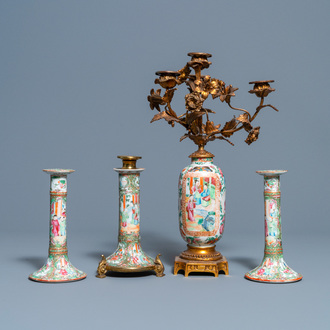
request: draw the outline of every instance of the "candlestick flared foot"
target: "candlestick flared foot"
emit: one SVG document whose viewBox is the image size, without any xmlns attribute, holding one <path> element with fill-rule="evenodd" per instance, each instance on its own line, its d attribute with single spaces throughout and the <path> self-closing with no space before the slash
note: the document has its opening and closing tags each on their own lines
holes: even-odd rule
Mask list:
<svg viewBox="0 0 330 330">
<path fill-rule="evenodd" d="M 83 272 L 74 267 L 69 260 L 67 255 L 50 255 L 47 260 L 46 264 L 39 270 L 33 273 L 29 277 L 29 279 L 34 281 L 41 282 L 52 282 L 56 283 L 76 281 L 84 279 L 87 275 Z"/>
<path fill-rule="evenodd" d="M 284 260 L 283 257 L 278 258 L 274 257 L 264 257 L 262 263 L 257 267 L 249 272 L 245 274 L 245 278 L 253 281 L 271 283 L 283 283 L 296 282 L 302 280 L 302 275 L 296 272 L 289 267 Z"/>
</svg>

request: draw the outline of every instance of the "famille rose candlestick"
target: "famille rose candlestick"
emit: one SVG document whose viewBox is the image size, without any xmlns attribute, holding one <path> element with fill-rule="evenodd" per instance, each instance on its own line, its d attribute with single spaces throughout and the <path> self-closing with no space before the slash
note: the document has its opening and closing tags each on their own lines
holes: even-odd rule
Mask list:
<svg viewBox="0 0 330 330">
<path fill-rule="evenodd" d="M 67 243 L 66 216 L 67 186 L 67 175 L 75 171 L 74 170 L 68 169 L 45 169 L 44 172 L 50 174 L 50 228 L 49 255 L 46 264 L 39 270 L 33 273 L 29 277 L 29 279 L 40 282 L 65 282 L 81 280 L 86 278 L 86 274 L 73 266 L 69 260 L 68 256 Z"/>
<path fill-rule="evenodd" d="M 153 259 L 144 253 L 141 247 L 140 240 L 140 173 L 145 169 L 141 168 L 136 168 L 136 161 L 142 157 L 135 156 L 118 156 L 123 162 L 123 167 L 114 169 L 119 175 L 119 228 L 118 245 L 117 250 L 106 259 L 103 254 L 97 270 L 97 277 L 102 278 L 106 277 L 107 271 L 121 272 L 125 273 L 130 272 L 135 272 L 154 271 L 157 277 L 164 277 L 164 267 L 158 255 Z"/>
<path fill-rule="evenodd" d="M 280 175 L 286 173 L 286 170 L 266 170 L 262 171 L 257 171 L 257 173 L 264 176 L 264 191 L 265 213 L 265 244 L 264 257 L 260 265 L 244 275 L 247 279 L 260 282 L 281 283 L 295 282 L 302 279 L 302 275 L 291 269 L 286 263 L 283 258 L 282 240 L 281 221 L 281 210 L 280 203 L 281 199 L 280 184 Z"/>
<path fill-rule="evenodd" d="M 175 258 L 174 272 L 175 276 L 182 269 L 187 277 L 190 272 L 209 272 L 217 276 L 220 270 L 228 276 L 228 264 L 226 258 L 215 250 L 215 244 L 223 235 L 225 219 L 225 181 L 221 170 L 213 162 L 214 155 L 204 149 L 208 142 L 216 140 L 223 140 L 233 145 L 230 139 L 235 132 L 242 131 L 248 132 L 245 142 L 249 145 L 257 140 L 260 132 L 260 126 L 253 127 L 253 122 L 262 109 L 269 108 L 278 111 L 273 105 L 264 103 L 266 97 L 275 90 L 270 85 L 274 80 L 252 81 L 253 87 L 249 92 L 256 95 L 260 101 L 253 114 L 243 108 L 232 106 L 232 99 L 238 89 L 231 85 L 226 85 L 224 81 L 202 74 L 202 70 L 207 69 L 212 64 L 209 60 L 211 54 L 199 52 L 187 53 L 191 58 L 182 69 L 175 71 L 157 71 L 155 83 L 166 90 L 163 94 L 161 88 L 156 90 L 151 89 L 148 99 L 151 110 L 157 110 L 151 121 L 166 120 L 171 126 L 180 125 L 184 127 L 186 131 L 179 141 L 189 138 L 198 146 L 198 150 L 191 155 L 192 163 L 182 171 L 179 181 L 179 223 L 181 235 L 188 245 L 188 249 Z M 210 118 L 214 111 L 204 106 L 204 101 L 208 98 L 217 99 L 239 114 L 223 124 L 215 124 Z M 188 92 L 185 96 L 185 109 L 179 113 L 173 110 L 171 102 L 177 89 L 182 84 L 186 85 Z"/>
</svg>

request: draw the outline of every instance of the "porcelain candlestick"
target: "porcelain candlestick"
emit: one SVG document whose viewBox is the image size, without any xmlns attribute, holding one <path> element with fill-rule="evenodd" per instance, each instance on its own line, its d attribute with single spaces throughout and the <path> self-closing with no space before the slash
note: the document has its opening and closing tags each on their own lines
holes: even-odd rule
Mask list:
<svg viewBox="0 0 330 330">
<path fill-rule="evenodd" d="M 281 200 L 280 183 L 280 175 L 286 173 L 286 170 L 265 170 L 263 171 L 257 171 L 257 173 L 264 176 L 264 192 L 265 214 L 265 243 L 264 258 L 259 266 L 245 274 L 245 278 L 253 281 L 275 283 L 282 283 L 295 282 L 302 279 L 302 275 L 291 269 L 286 263 L 283 258 L 282 240 L 281 219 L 281 209 L 280 204 Z"/>
<path fill-rule="evenodd" d="M 102 254 L 102 258 L 97 270 L 97 277 L 104 278 L 107 271 L 121 272 L 125 273 L 130 272 L 134 272 L 155 271 L 157 277 L 164 277 L 164 267 L 158 255 L 154 260 L 142 251 L 140 240 L 140 173 L 145 169 L 141 168 L 136 168 L 136 160 L 142 158 L 134 156 L 117 156 L 123 160 L 123 167 L 114 169 L 119 175 L 119 224 L 118 247 L 113 254 L 106 258 Z"/>
<path fill-rule="evenodd" d="M 50 226 L 49 255 L 46 264 L 39 270 L 30 275 L 29 279 L 40 282 L 64 282 L 81 280 L 85 278 L 86 274 L 74 267 L 68 259 L 66 221 L 67 223 L 66 214 L 67 188 L 67 175 L 75 171 L 74 170 L 60 169 L 47 169 L 43 171 L 50 174 Z"/>
</svg>

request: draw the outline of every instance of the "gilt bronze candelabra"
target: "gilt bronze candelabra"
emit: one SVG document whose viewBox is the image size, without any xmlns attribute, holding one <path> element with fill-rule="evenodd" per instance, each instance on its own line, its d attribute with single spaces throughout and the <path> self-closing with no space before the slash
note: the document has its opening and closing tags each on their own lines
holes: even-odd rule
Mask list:
<svg viewBox="0 0 330 330">
<path fill-rule="evenodd" d="M 212 77 L 208 75 L 202 75 L 201 71 L 208 68 L 212 63 L 207 60 L 213 55 L 206 53 L 192 52 L 187 54 L 193 58 L 181 69 L 177 71 L 157 71 L 156 74 L 160 77 L 155 80 L 155 84 L 158 84 L 165 89 L 165 93 L 161 97 L 161 89 L 151 89 L 148 99 L 151 109 L 157 109 L 159 113 L 154 116 L 151 122 L 164 119 L 174 128 L 176 122 L 183 126 L 188 132 L 181 137 L 180 141 L 188 137 L 198 146 L 200 151 L 195 156 L 205 155 L 203 148 L 208 142 L 217 139 L 226 141 L 233 145 L 229 138 L 236 132 L 242 129 L 249 133 L 245 141 L 249 145 L 258 139 L 260 126 L 254 128 L 251 124 L 257 116 L 261 109 L 268 107 L 278 111 L 275 107 L 270 104 L 264 104 L 264 99 L 272 92 L 276 90 L 269 86 L 275 80 L 253 81 L 249 83 L 254 85 L 253 89 L 248 92 L 260 98 L 260 102 L 252 116 L 246 109 L 233 107 L 230 100 L 238 89 L 231 85 L 227 85 L 221 80 Z M 225 102 L 231 109 L 239 111 L 240 115 L 236 118 L 235 116 L 221 127 L 221 124 L 216 125 L 209 119 L 209 115 L 216 112 L 203 107 L 203 102 L 210 96 L 214 99 L 219 98 L 221 102 Z M 179 115 L 172 109 L 171 104 L 177 86 L 182 84 L 186 82 L 189 92 L 185 97 L 185 112 Z M 165 110 L 161 111 L 160 106 L 165 106 Z M 195 74 L 191 74 L 191 69 L 194 69 Z M 206 122 L 202 121 L 206 116 Z"/>
</svg>

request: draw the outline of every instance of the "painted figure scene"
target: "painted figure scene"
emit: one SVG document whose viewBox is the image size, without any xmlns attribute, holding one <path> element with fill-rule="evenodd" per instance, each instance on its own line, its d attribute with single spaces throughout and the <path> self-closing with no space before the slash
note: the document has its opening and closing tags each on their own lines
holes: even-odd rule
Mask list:
<svg viewBox="0 0 330 330">
<path fill-rule="evenodd" d="M 51 200 L 50 223 L 50 236 L 51 244 L 57 247 L 62 247 L 66 242 L 66 197 L 55 197 Z"/>
<path fill-rule="evenodd" d="M 124 194 L 121 196 L 120 207 L 120 220 L 121 224 L 120 228 L 122 232 L 129 233 L 140 232 L 140 215 L 139 198 L 138 194 Z"/>
<path fill-rule="evenodd" d="M 281 226 L 280 209 L 279 200 L 273 199 L 266 199 L 265 202 L 265 211 L 266 213 L 265 226 L 266 244 L 269 246 L 274 246 L 272 247 L 281 246 L 282 244 L 281 230 Z"/>
<path fill-rule="evenodd" d="M 186 225 L 187 231 L 202 232 L 206 232 L 213 231 L 215 227 L 215 214 L 214 210 L 216 209 L 215 204 L 215 179 L 211 177 L 203 178 L 205 177 L 191 177 L 186 180 Z"/>
</svg>

